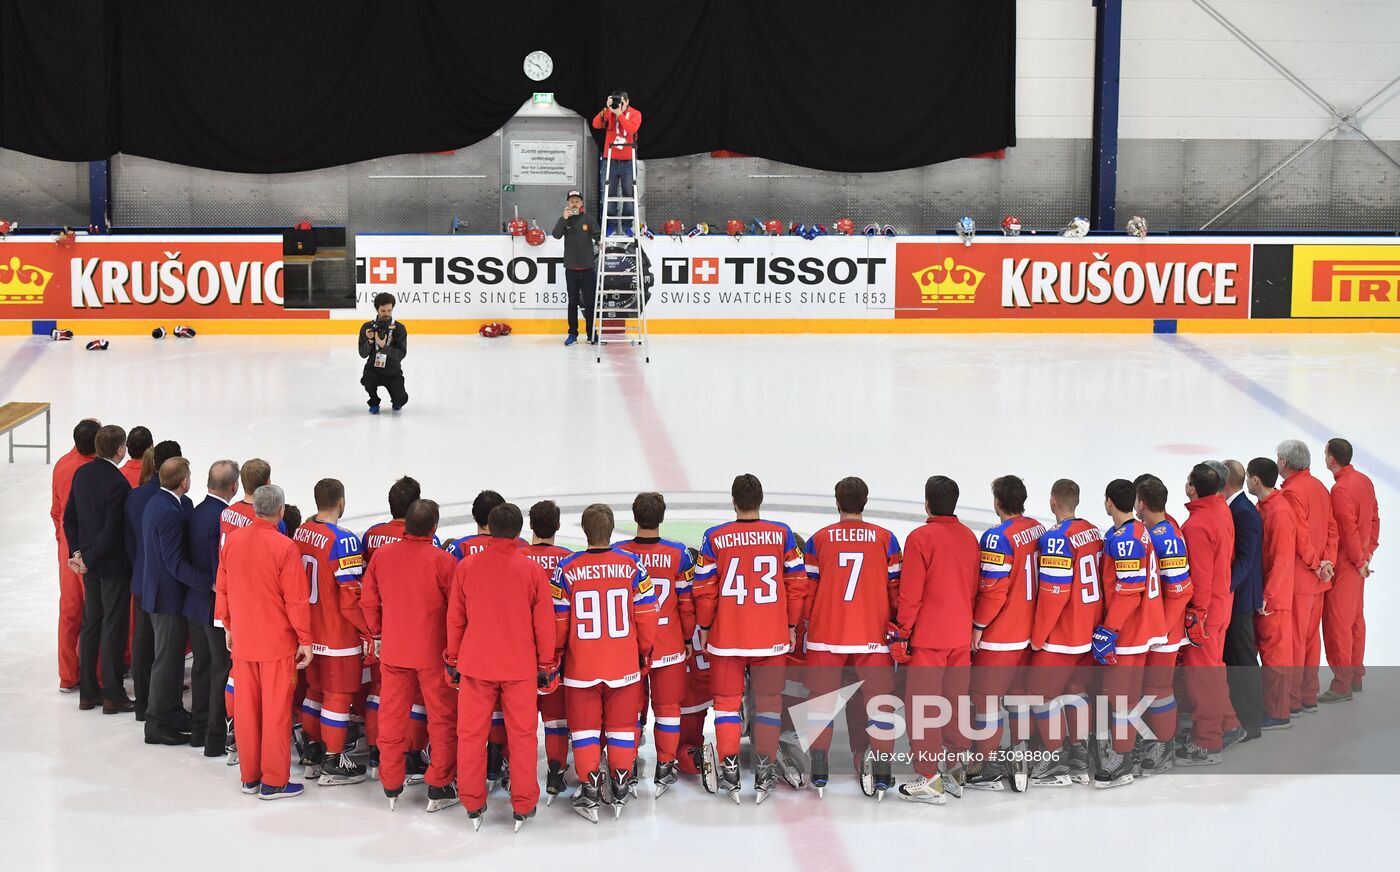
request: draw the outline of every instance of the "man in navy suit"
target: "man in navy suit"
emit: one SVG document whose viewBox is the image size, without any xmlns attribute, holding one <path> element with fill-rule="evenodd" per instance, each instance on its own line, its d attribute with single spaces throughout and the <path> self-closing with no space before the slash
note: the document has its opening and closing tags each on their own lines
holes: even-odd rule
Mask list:
<svg viewBox="0 0 1400 872">
<path fill-rule="evenodd" d="M 142 526 L 145 509 L 160 487 L 158 474 L 152 474 L 150 478 L 132 490 L 125 508 L 125 534 L 126 552 L 131 565 L 131 593 L 135 610 L 134 629 L 131 648 L 131 672 L 135 702 L 135 719 L 142 722 L 146 716 L 148 690 L 154 650 L 151 617 L 141 606 L 144 579 Z M 167 439 L 153 447 L 154 470 L 158 471 L 168 458 L 182 456 L 179 443 Z"/>
<path fill-rule="evenodd" d="M 188 740 L 189 715 L 182 706 L 185 642 L 188 630 L 183 612 L 187 590 L 198 587 L 202 578 L 188 558 L 187 523 L 194 506 L 186 495 L 190 487 L 190 468 L 187 459 L 169 458 L 161 466 L 157 477 L 159 489 L 149 502 L 143 514 L 141 551 L 143 575 L 141 607 L 151 618 L 154 647 L 145 724 L 146 744 L 185 744 Z"/>
<path fill-rule="evenodd" d="M 1234 596 L 1232 619 L 1226 633 L 1223 656 L 1227 671 L 1231 701 L 1248 741 L 1261 736 L 1261 722 L 1264 714 L 1262 680 L 1254 631 L 1253 615 L 1263 604 L 1263 527 L 1259 511 L 1244 492 L 1245 468 L 1238 460 L 1229 460 L 1225 462 L 1228 472 L 1224 493 L 1234 521 L 1235 533 L 1234 557 L 1231 568 L 1231 590 Z"/>
<path fill-rule="evenodd" d="M 64 537 L 69 549 L 69 567 L 84 578 L 84 610 L 79 642 L 80 710 L 92 710 L 100 700 L 104 714 L 132 711 L 134 703 L 126 696 L 122 673 L 129 613 L 131 566 L 123 545 L 125 503 L 132 488 L 119 468 L 126 455 L 126 434 L 122 427 L 111 425 L 100 428 L 94 440 L 97 459 L 77 469 L 63 514 Z M 98 675 L 99 659 L 103 668 L 100 683 Z"/>
<path fill-rule="evenodd" d="M 188 623 L 194 658 L 191 680 L 192 745 L 202 745 L 206 757 L 219 757 L 225 755 L 228 719 L 231 713 L 226 711 L 224 692 L 231 666 L 224 628 L 214 624 L 214 592 L 221 540 L 221 516 L 238 491 L 240 468 L 233 460 L 220 460 L 211 465 L 208 474 L 205 499 L 195 507 L 189 518 L 188 533 L 190 562 L 199 576 L 199 586 L 190 588 L 186 593 L 184 615 Z"/>
</svg>

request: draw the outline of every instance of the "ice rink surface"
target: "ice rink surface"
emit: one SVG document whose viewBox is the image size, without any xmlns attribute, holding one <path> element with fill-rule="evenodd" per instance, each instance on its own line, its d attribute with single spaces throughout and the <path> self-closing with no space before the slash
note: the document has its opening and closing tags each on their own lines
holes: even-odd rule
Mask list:
<svg viewBox="0 0 1400 872">
<path fill-rule="evenodd" d="M 1085 493 L 1081 515 L 1102 526 L 1102 488 L 1109 479 L 1153 472 L 1169 484 L 1173 513 L 1183 513 L 1185 474 L 1199 458 L 1272 456 L 1279 440 L 1299 437 L 1314 450 L 1313 473 L 1331 485 L 1320 454 L 1326 438 L 1342 434 L 1357 447 L 1356 466 L 1375 480 L 1384 529 L 1367 595 L 1368 665 L 1400 663 L 1393 524 L 1399 520 L 1400 338 L 1387 335 L 1131 336 L 910 336 L 656 337 L 648 365 L 632 351 L 610 348 L 599 366 L 588 347 L 563 349 L 557 337 L 413 337 L 405 365 L 411 400 L 403 414 L 366 415 L 353 337 L 200 337 L 191 341 L 118 336 L 104 354 L 41 339 L 0 338 L 0 399 L 53 403 L 55 459 L 69 448 L 72 424 L 87 415 L 178 440 L 196 469 L 194 499 L 211 460 L 263 456 L 292 501 L 312 514 L 311 487 L 322 476 L 342 479 L 348 491 L 347 524 L 358 531 L 387 513 L 384 494 L 395 477 L 411 473 L 444 508 L 444 534 L 466 531 L 471 497 L 488 486 L 521 503 L 554 495 L 565 508 L 565 544 L 577 544 L 577 509 L 601 497 L 623 511 L 637 489 L 661 489 L 673 507 L 664 534 L 691 539 L 701 527 L 723 519 L 731 477 L 749 471 L 763 479 L 773 514 L 805 535 L 836 517 L 829 494 L 836 479 L 860 474 L 873 492 L 870 517 L 903 535 L 921 520 L 922 481 L 937 472 L 961 484 L 964 519 L 980 530 L 991 520 L 990 479 L 1002 473 L 1022 475 L 1031 494 L 1027 512 L 1045 519 L 1049 485 L 1060 476 L 1076 479 Z M 1086 868 L 1099 863 L 1304 869 L 1391 849 L 1396 776 L 1248 775 L 1270 757 L 1305 753 L 1326 720 L 1341 724 L 1394 701 L 1369 693 L 1231 751 L 1218 769 L 1167 775 L 1108 792 L 1083 788 L 969 795 L 939 808 L 865 799 L 851 780 L 834 781 L 825 799 L 785 790 L 757 809 L 747 786 L 743 807 L 706 794 L 691 780 L 653 803 L 649 779 L 620 820 L 588 824 L 559 802 L 512 836 L 506 797 L 493 793 L 486 826 L 474 834 L 460 807 L 427 816 L 425 788 L 412 788 L 391 815 L 377 784 L 309 789 L 297 802 L 261 803 L 238 793 L 236 771 L 191 749 L 146 746 L 131 717 L 78 712 L 76 695 L 57 694 L 54 631 L 58 597 L 48 468 L 32 449 L 0 468 L 0 766 L 8 787 L 0 797 L 7 869 L 244 869 L 291 863 L 328 869 L 391 868 L 543 869 L 601 865 L 621 869 L 842 870 L 939 866 Z"/>
</svg>

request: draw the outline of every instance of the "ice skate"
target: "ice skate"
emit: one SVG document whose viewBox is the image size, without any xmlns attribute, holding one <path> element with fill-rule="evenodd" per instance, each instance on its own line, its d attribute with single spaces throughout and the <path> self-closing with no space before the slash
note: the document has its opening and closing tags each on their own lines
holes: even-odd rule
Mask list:
<svg viewBox="0 0 1400 872">
<path fill-rule="evenodd" d="M 872 777 L 874 793 L 877 802 L 882 802 L 887 791 L 893 787 L 892 767 L 888 760 L 874 760 L 872 764 Z"/>
<path fill-rule="evenodd" d="M 378 746 L 371 746 L 367 768 L 368 778 L 375 780 L 379 780 L 380 756 Z"/>
<path fill-rule="evenodd" d="M 757 795 L 756 804 L 760 805 L 764 803 L 777 786 L 779 779 L 776 763 L 769 757 L 761 755 L 756 758 L 754 777 L 754 784 Z"/>
<path fill-rule="evenodd" d="M 299 762 L 303 767 L 303 776 L 309 781 L 317 779 L 321 776 L 325 759 L 326 749 L 324 743 L 318 742 L 306 742 L 303 748 Z"/>
<path fill-rule="evenodd" d="M 395 789 L 384 788 L 384 792 L 389 804 L 389 808 L 391 812 L 395 810 L 397 802 L 403 791 L 402 787 Z"/>
<path fill-rule="evenodd" d="M 426 808 L 427 812 L 431 813 L 460 804 L 460 801 L 455 784 L 450 784 L 440 787 L 429 785 L 428 792 L 428 802 Z"/>
<path fill-rule="evenodd" d="M 342 752 L 338 754 L 325 757 L 318 782 L 319 786 L 339 786 L 360 783 L 367 779 L 367 771 L 364 766 L 354 763 L 348 753 Z"/>
<path fill-rule="evenodd" d="M 973 762 L 967 769 L 966 780 L 966 786 L 971 789 L 991 791 L 1004 791 L 1007 786 L 1007 774 L 1004 764 L 998 761 L 981 760 Z"/>
<path fill-rule="evenodd" d="M 487 772 L 488 792 L 495 786 L 507 778 L 503 744 L 487 743 Z"/>
<path fill-rule="evenodd" d="M 715 750 L 712 744 L 707 743 L 695 749 L 695 762 L 700 775 L 702 785 L 707 792 L 714 794 L 718 792 L 718 770 Z"/>
<path fill-rule="evenodd" d="M 875 797 L 875 791 L 874 778 L 871 755 L 867 752 L 856 756 L 855 763 L 858 775 L 858 783 L 863 794 L 868 797 Z"/>
<path fill-rule="evenodd" d="M 1024 793 L 1030 785 L 1030 773 L 1031 767 L 1029 747 L 1029 742 L 1022 741 L 1012 745 L 1010 761 L 1003 764 L 1009 776 L 1007 780 L 1013 792 Z"/>
<path fill-rule="evenodd" d="M 941 773 L 944 790 L 948 796 L 955 798 L 962 798 L 968 776 L 966 764 L 959 758 L 953 765 Z"/>
<path fill-rule="evenodd" d="M 897 793 L 900 798 L 908 801 L 934 805 L 942 805 L 946 803 L 945 786 L 941 774 L 935 774 L 932 779 L 921 776 L 898 786 Z"/>
<path fill-rule="evenodd" d="M 405 785 L 416 785 L 424 782 L 429 765 L 425 751 L 405 751 Z"/>
<path fill-rule="evenodd" d="M 1068 774 L 1072 783 L 1086 785 L 1091 782 L 1091 757 L 1087 739 L 1077 742 L 1071 742 L 1068 746 L 1067 766 L 1069 770 Z"/>
<path fill-rule="evenodd" d="M 678 780 L 677 763 L 673 761 L 665 763 L 658 763 L 656 769 L 653 781 L 655 790 L 654 796 L 657 800 L 668 791 Z"/>
<path fill-rule="evenodd" d="M 810 775 L 812 784 L 816 788 L 819 798 L 824 798 L 824 791 L 829 781 L 829 759 L 827 750 L 813 749 L 810 753 Z"/>
<path fill-rule="evenodd" d="M 1100 751 L 1099 763 L 1093 782 L 1095 788 L 1104 789 L 1127 785 L 1133 781 L 1134 755 L 1131 751 L 1126 754 L 1119 754 L 1107 743 Z"/>
<path fill-rule="evenodd" d="M 622 810 L 635 793 L 635 789 L 631 770 L 618 769 L 613 772 L 611 783 L 610 799 L 615 819 L 620 817 Z"/>
<path fill-rule="evenodd" d="M 234 734 L 234 726 L 232 718 L 226 718 L 225 751 L 225 762 L 227 766 L 235 766 L 239 764 L 239 759 L 235 735 Z"/>
<path fill-rule="evenodd" d="M 1066 787 L 1074 785 L 1071 776 L 1071 768 L 1068 762 L 1068 752 L 1060 750 L 1036 763 L 1029 772 L 1029 785 L 1039 787 Z"/>
<path fill-rule="evenodd" d="M 475 831 L 479 831 L 483 822 L 485 813 L 488 807 L 484 805 L 478 809 L 472 810 L 468 809 L 468 817 Z"/>
<path fill-rule="evenodd" d="M 513 812 L 514 832 L 518 832 L 526 821 L 533 818 L 536 813 L 536 808 L 531 808 L 528 812 L 524 813 L 517 812 Z"/>
<path fill-rule="evenodd" d="M 741 804 L 740 793 L 739 765 L 737 756 L 727 756 L 721 761 L 717 771 L 717 789 L 725 793 L 737 804 Z"/>
<path fill-rule="evenodd" d="M 781 734 L 776 759 L 777 771 L 784 782 L 794 789 L 803 789 L 807 784 L 806 772 L 809 766 L 795 733 L 789 731 Z"/>
<path fill-rule="evenodd" d="M 603 777 L 600 772 L 596 771 L 589 774 L 587 778 L 578 788 L 571 800 L 571 804 L 576 813 L 593 823 L 597 824 L 599 817 L 598 809 L 601 803 L 601 797 Z"/>
<path fill-rule="evenodd" d="M 1145 778 L 1160 774 L 1170 770 L 1173 765 L 1175 743 L 1163 741 L 1149 741 L 1144 743 L 1137 756 L 1138 764 L 1138 774 Z"/>
<path fill-rule="evenodd" d="M 1194 743 L 1191 743 L 1175 750 L 1175 764 L 1188 767 L 1217 765 L 1222 762 L 1222 752 L 1209 750 Z"/>
<path fill-rule="evenodd" d="M 557 761 L 549 761 L 545 784 L 546 802 L 547 807 L 551 805 L 554 798 L 566 790 L 565 772 L 563 764 Z"/>
</svg>

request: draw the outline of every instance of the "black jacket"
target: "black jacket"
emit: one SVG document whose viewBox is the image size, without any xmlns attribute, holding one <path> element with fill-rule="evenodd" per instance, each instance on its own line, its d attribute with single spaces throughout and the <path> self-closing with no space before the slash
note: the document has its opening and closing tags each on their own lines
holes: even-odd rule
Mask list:
<svg viewBox="0 0 1400 872">
<path fill-rule="evenodd" d="M 119 577 L 130 574 L 131 569 L 125 546 L 125 500 L 132 489 L 126 477 L 113 463 L 101 458 L 81 466 L 75 474 L 63 518 L 64 530 L 71 555 L 79 551 L 88 570 L 102 577 Z"/>
<path fill-rule="evenodd" d="M 555 239 L 564 239 L 564 268 L 569 269 L 591 269 L 596 267 L 596 246 L 600 237 L 599 227 L 594 217 L 585 212 L 568 218 L 561 216 L 557 221 L 552 234 Z"/>
<path fill-rule="evenodd" d="M 1234 594 L 1233 609 L 1234 614 L 1249 614 L 1263 606 L 1262 519 L 1257 508 L 1247 495 L 1240 493 L 1228 503 L 1234 523 L 1235 535 L 1232 568 L 1231 589 Z"/>
<path fill-rule="evenodd" d="M 387 357 L 385 366 L 381 368 L 374 367 L 374 356 L 378 350 L 375 341 L 366 337 L 366 331 L 374 327 L 376 321 L 372 320 L 362 324 L 358 336 L 358 345 L 359 355 L 366 359 L 365 371 L 373 370 L 389 376 L 402 374 L 401 362 L 407 353 L 407 330 L 404 324 L 397 322 L 392 322 L 389 342 L 383 350 Z"/>
</svg>

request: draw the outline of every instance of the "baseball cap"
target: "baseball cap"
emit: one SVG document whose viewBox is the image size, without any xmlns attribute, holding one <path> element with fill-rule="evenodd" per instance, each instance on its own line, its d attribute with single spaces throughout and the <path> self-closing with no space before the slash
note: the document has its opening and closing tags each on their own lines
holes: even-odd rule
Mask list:
<svg viewBox="0 0 1400 872">
<path fill-rule="evenodd" d="M 576 198 L 583 199 L 583 196 L 581 192 L 577 190 L 570 190 L 566 196 L 566 200 L 572 198 Z"/>
</svg>

